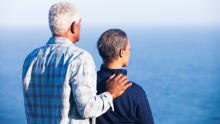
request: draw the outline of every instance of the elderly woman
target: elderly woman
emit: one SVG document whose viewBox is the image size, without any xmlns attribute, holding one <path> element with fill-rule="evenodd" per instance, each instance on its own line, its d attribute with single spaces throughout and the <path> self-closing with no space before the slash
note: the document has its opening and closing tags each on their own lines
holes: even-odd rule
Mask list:
<svg viewBox="0 0 220 124">
<path fill-rule="evenodd" d="M 110 29 L 102 34 L 97 43 L 97 46 L 99 53 L 103 60 L 104 64 L 101 65 L 100 71 L 97 72 L 97 86 L 98 94 L 105 92 L 105 83 L 109 76 L 116 74 L 116 75 L 120 73 L 124 75 L 127 75 L 127 70 L 121 68 L 127 66 L 128 66 L 129 59 L 130 55 L 130 45 L 129 41 L 125 32 L 119 29 Z M 154 122 L 149 104 L 144 90 L 137 84 L 133 82 L 132 81 L 132 86 L 127 89 L 124 93 L 124 94 L 117 98 L 113 100 L 114 107 L 114 111 L 108 111 L 104 114 L 97 118 L 97 124 L 150 124 L 154 124 Z"/>
</svg>

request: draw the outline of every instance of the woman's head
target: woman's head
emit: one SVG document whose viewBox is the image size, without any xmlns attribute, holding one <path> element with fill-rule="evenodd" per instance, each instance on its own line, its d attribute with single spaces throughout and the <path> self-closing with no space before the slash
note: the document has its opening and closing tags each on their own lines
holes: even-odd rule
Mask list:
<svg viewBox="0 0 220 124">
<path fill-rule="evenodd" d="M 102 57 L 103 61 L 105 64 L 114 63 L 114 62 L 119 60 L 119 58 L 122 65 L 123 66 L 128 66 L 128 63 L 130 55 L 130 44 L 128 40 L 127 36 L 125 32 L 119 29 L 110 29 L 108 30 L 102 34 L 97 43 L 97 47 L 100 55 Z"/>
</svg>

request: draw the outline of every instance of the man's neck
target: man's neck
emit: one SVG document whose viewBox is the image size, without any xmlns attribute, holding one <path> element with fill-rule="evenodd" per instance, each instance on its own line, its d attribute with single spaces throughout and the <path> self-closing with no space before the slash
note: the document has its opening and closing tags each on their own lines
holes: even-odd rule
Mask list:
<svg viewBox="0 0 220 124">
<path fill-rule="evenodd" d="M 74 44 L 76 42 L 73 38 L 69 37 L 66 33 L 64 34 L 53 34 L 53 37 L 63 37 L 67 38 Z"/>
</svg>

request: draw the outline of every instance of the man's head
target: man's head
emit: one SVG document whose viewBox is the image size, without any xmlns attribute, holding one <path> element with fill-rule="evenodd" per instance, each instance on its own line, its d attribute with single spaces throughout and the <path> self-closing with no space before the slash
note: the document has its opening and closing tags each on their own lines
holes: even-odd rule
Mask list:
<svg viewBox="0 0 220 124">
<path fill-rule="evenodd" d="M 119 59 L 123 67 L 124 66 L 128 66 L 128 63 L 130 55 L 130 45 L 129 41 L 125 32 L 119 29 L 112 29 L 108 30 L 102 34 L 97 43 L 97 47 L 100 55 L 102 58 L 104 63 L 106 64 L 113 63 Z"/>
<path fill-rule="evenodd" d="M 78 39 L 76 38 L 77 42 L 79 39 L 80 35 L 80 21 L 81 21 L 79 13 L 77 8 L 74 4 L 66 2 L 60 2 L 62 3 L 58 3 L 52 6 L 49 11 L 49 26 L 51 31 L 54 36 L 61 34 L 64 34 L 69 31 L 69 33 L 65 34 L 71 37 L 70 35 L 71 33 L 75 35 L 77 35 Z M 74 32 L 74 28 L 77 28 L 76 32 L 75 30 Z M 75 37 L 77 36 L 73 36 Z"/>
</svg>

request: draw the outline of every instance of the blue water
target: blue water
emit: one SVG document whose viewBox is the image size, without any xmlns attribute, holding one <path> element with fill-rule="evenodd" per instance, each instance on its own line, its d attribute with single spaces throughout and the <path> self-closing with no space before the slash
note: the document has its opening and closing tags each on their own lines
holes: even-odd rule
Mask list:
<svg viewBox="0 0 220 124">
<path fill-rule="evenodd" d="M 220 124 L 220 34 L 220 27 L 139 27 L 121 26 L 120 28 L 124 30 L 128 35 L 131 46 L 131 55 L 129 65 L 126 69 L 128 69 L 128 76 L 130 80 L 135 82 L 142 86 L 147 94 L 154 118 L 156 124 Z M 14 123 L 23 124 L 27 124 L 26 120 L 23 101 L 22 84 L 21 74 L 23 62 L 26 56 L 33 50 L 38 47 L 45 45 L 51 35 L 49 29 L 46 27 L 32 27 L 26 28 L 22 27 L 18 28 L 6 28 L 2 27 L 0 30 L 0 80 L 1 84 L 0 89 L 0 124 L 10 124 Z M 108 26 L 98 27 L 89 27 L 83 26 L 81 32 L 81 39 L 75 45 L 88 51 L 92 54 L 98 70 L 102 62 L 102 61 L 98 54 L 96 47 L 96 42 L 99 36 L 106 30 L 113 27 Z"/>
</svg>

